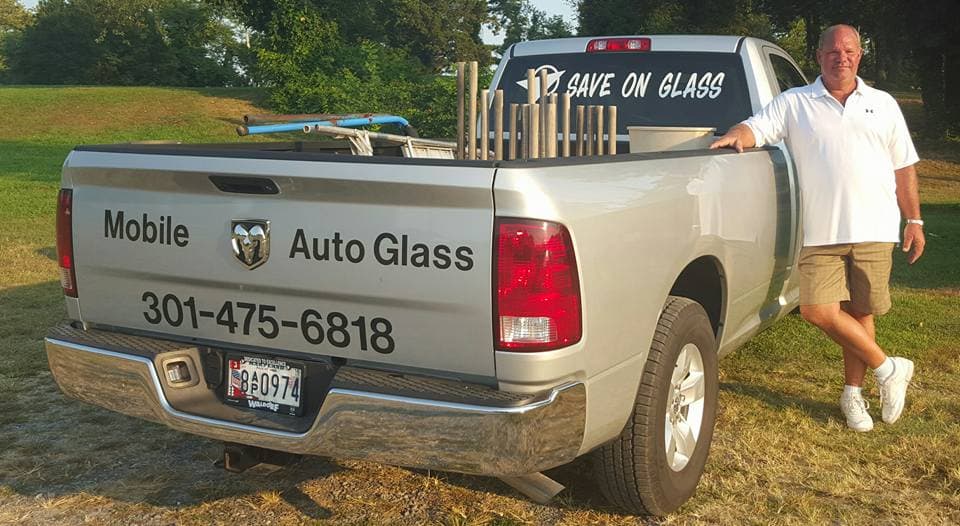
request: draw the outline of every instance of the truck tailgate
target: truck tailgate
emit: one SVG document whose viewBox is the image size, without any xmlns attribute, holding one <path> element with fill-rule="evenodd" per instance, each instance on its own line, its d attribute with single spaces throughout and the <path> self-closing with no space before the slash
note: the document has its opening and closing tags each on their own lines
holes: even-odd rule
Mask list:
<svg viewBox="0 0 960 526">
<path fill-rule="evenodd" d="M 191 338 L 226 347 L 235 344 L 484 377 L 494 377 L 491 293 L 492 195 L 493 167 L 437 162 L 323 156 L 267 159 L 238 156 L 164 155 L 96 150 L 74 150 L 64 166 L 64 187 L 73 189 L 73 240 L 81 318 L 86 323 Z"/>
</svg>

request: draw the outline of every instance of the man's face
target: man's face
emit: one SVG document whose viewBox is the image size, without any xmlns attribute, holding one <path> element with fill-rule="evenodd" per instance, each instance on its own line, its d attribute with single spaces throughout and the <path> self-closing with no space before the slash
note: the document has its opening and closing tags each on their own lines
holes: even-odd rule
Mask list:
<svg viewBox="0 0 960 526">
<path fill-rule="evenodd" d="M 817 50 L 816 57 L 821 69 L 821 73 L 824 82 L 828 87 L 846 85 L 855 81 L 860 61 L 862 57 L 862 51 L 856 33 L 847 28 L 842 27 L 835 30 L 827 36 L 821 48 Z"/>
</svg>

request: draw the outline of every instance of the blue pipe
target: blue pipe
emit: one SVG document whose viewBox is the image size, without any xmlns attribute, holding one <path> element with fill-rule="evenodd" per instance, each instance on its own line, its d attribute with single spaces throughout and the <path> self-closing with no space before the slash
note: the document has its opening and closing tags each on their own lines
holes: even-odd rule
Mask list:
<svg viewBox="0 0 960 526">
<path fill-rule="evenodd" d="M 409 126 L 409 122 L 402 117 L 389 115 L 380 115 L 382 116 L 360 117 L 354 117 L 337 120 L 304 122 L 240 127 L 238 129 L 239 135 L 248 135 L 302 131 L 305 126 L 325 126 L 354 127 L 377 124 L 398 124 L 404 127 Z"/>
</svg>

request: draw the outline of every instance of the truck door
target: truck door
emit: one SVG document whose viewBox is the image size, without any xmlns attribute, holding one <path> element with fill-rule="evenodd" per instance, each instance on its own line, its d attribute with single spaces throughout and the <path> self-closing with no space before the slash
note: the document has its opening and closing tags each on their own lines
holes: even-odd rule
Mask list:
<svg viewBox="0 0 960 526">
<path fill-rule="evenodd" d="M 774 258 L 774 270 L 760 319 L 772 321 L 782 306 L 779 301 L 780 296 L 789 297 L 790 290 L 797 286 L 788 282 L 795 269 L 796 258 L 802 245 L 802 238 L 800 230 L 800 190 L 795 166 L 786 145 L 782 142 L 775 145 L 783 152 L 785 166 L 775 168 L 777 204 L 777 222 Z M 767 73 L 777 94 L 792 88 L 808 85 L 807 80 L 793 61 L 779 50 L 769 46 L 763 46 L 766 61 Z"/>
</svg>

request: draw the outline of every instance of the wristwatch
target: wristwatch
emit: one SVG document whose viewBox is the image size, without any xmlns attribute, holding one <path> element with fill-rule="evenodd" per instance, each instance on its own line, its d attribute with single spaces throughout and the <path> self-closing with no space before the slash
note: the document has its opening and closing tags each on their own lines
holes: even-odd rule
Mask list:
<svg viewBox="0 0 960 526">
<path fill-rule="evenodd" d="M 921 226 L 921 228 L 924 224 L 924 221 L 921 219 L 906 219 L 906 223 L 909 224 L 916 224 Z"/>
</svg>

